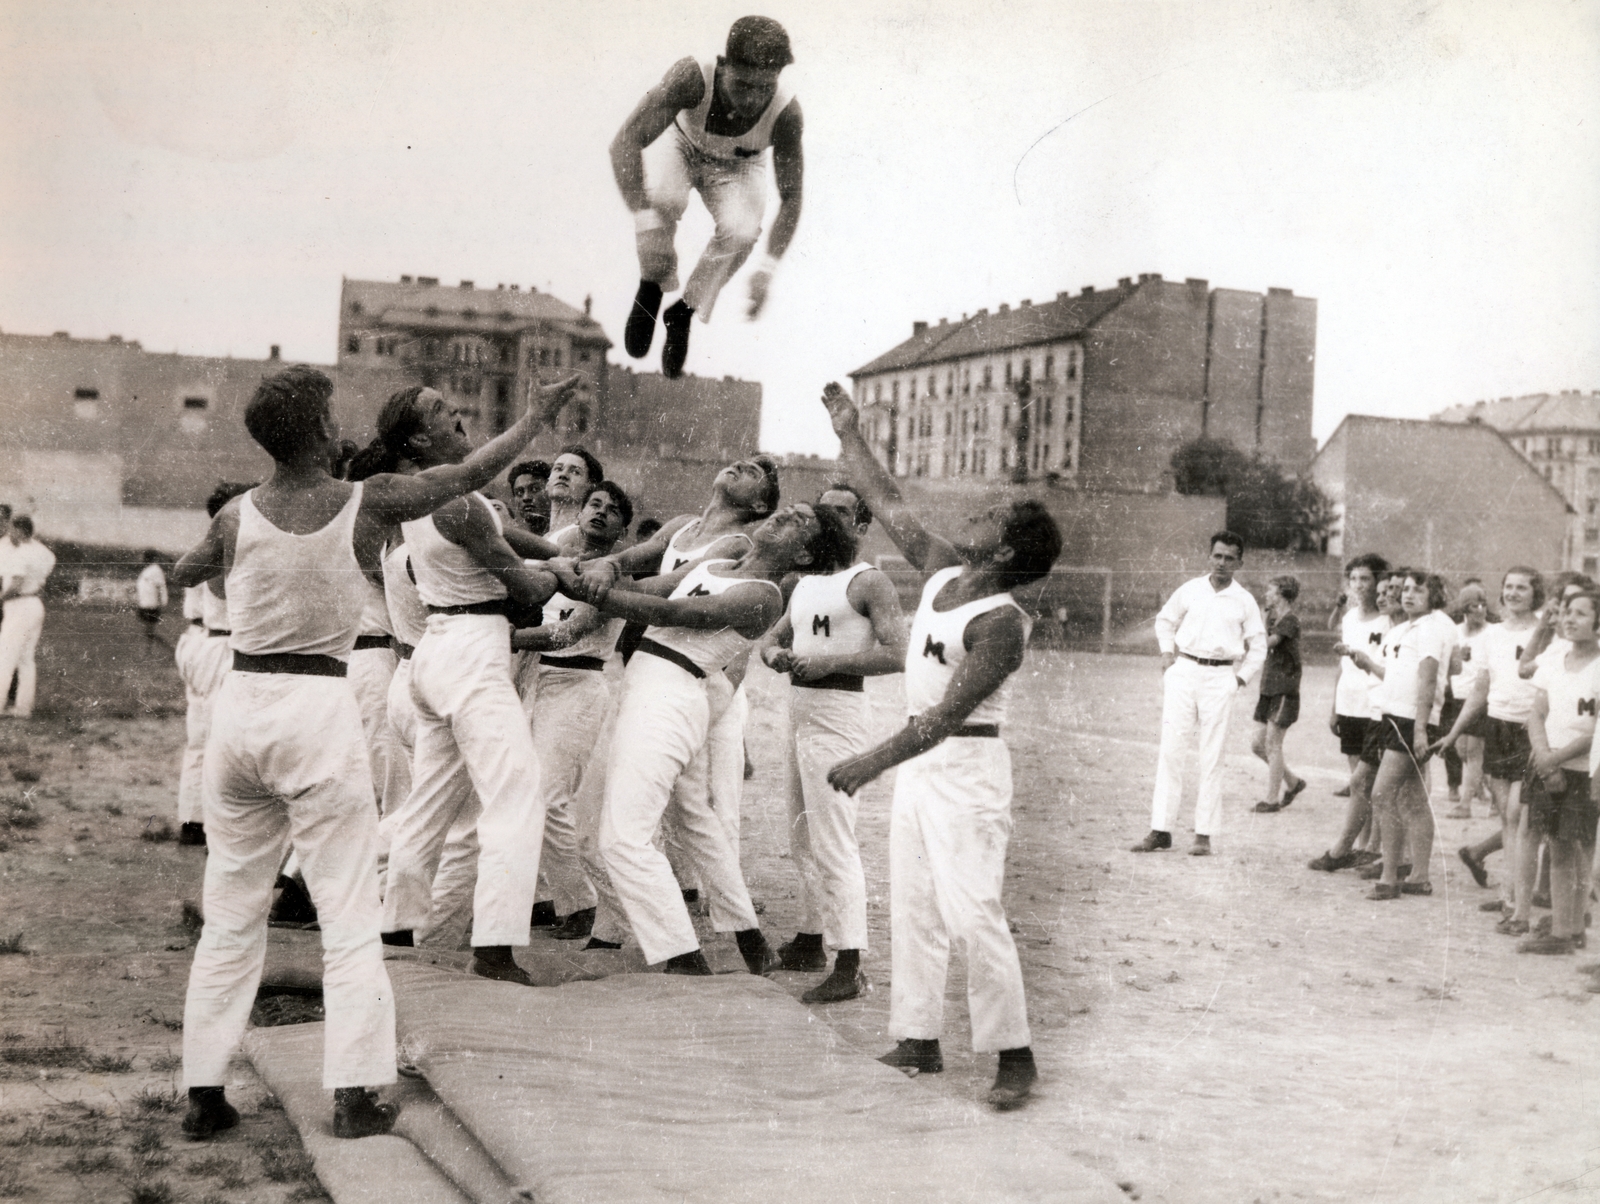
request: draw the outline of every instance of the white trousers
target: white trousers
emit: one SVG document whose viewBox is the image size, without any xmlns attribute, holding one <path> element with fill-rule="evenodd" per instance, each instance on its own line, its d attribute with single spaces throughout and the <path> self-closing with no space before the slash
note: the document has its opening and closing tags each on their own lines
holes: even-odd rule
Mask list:
<svg viewBox="0 0 1600 1204">
<path fill-rule="evenodd" d="M 393 817 L 383 920 L 385 932 L 422 929 L 429 920 L 435 875 L 450 829 L 472 806 L 474 795 L 482 803 L 476 826 L 480 847 L 473 905 L 473 943 L 478 946 L 527 945 L 543 832 L 538 759 L 522 708 L 510 679 L 509 624 L 499 615 L 433 615 L 411 659 L 411 693 L 417 710 L 412 792 Z"/>
<path fill-rule="evenodd" d="M 1163 675 L 1163 703 L 1159 751 L 1151 816 L 1151 829 L 1171 833 L 1180 811 L 1184 762 L 1190 745 L 1198 731 L 1200 775 L 1194 827 L 1195 835 L 1213 835 L 1220 831 L 1223 815 L 1222 779 L 1225 747 L 1232 702 L 1238 687 L 1232 666 L 1204 666 L 1180 656 Z"/>
<path fill-rule="evenodd" d="M 216 696 L 231 664 L 231 650 L 227 638 L 208 636 L 204 628 L 190 626 L 175 646 L 175 657 L 186 694 L 186 740 L 181 762 L 178 798 L 178 823 L 204 823 L 204 761 Z"/>
<path fill-rule="evenodd" d="M 600 830 L 600 848 L 613 885 L 648 964 L 700 948 L 692 922 L 667 858 L 652 842 L 656 830 L 673 796 L 673 785 L 705 742 L 712 716 L 705 682 L 663 659 L 642 652 L 634 656 L 625 673 L 609 762 Z M 673 804 L 678 832 L 708 887 L 712 927 L 717 931 L 739 931 L 759 926 L 724 823 L 693 791 Z"/>
<path fill-rule="evenodd" d="M 528 713 L 539 751 L 542 800 L 545 816 L 544 844 L 539 864 L 558 915 L 566 916 L 597 905 L 597 896 L 582 862 L 575 798 L 608 709 L 609 691 L 603 672 L 540 665 Z"/>
<path fill-rule="evenodd" d="M 749 702 L 742 683 L 736 690 L 722 673 L 709 675 L 705 683 L 711 718 L 705 743 L 680 775 L 660 832 L 661 844 L 681 888 L 698 889 L 705 887 L 704 872 L 678 830 L 678 817 L 708 806 L 723 823 L 733 850 L 735 864 L 740 864 L 745 731 L 749 714 Z"/>
<path fill-rule="evenodd" d="M 857 800 L 833 788 L 826 779 L 831 767 L 862 752 L 872 744 L 868 703 L 865 694 L 794 686 L 790 691 L 789 776 L 790 852 L 800 880 L 800 932 L 821 933 L 827 946 L 834 949 L 867 950 L 866 885 L 856 833 Z"/>
<path fill-rule="evenodd" d="M 264 965 L 271 893 L 286 847 L 293 845 L 319 918 L 324 955 L 325 1088 L 376 1086 L 395 1081 L 395 1003 L 382 958 L 376 876 L 377 818 L 371 804 L 371 782 L 358 709 L 347 680 L 326 677 L 230 672 L 217 696 L 205 762 L 208 848 L 203 894 L 205 920 L 191 968 L 183 1027 L 184 1080 L 188 1087 L 223 1086 L 230 1058 L 245 1031 Z"/>
<path fill-rule="evenodd" d="M 352 653 L 349 662 L 349 679 L 360 707 L 375 789 L 377 808 L 380 814 L 387 814 L 409 795 L 411 782 L 410 759 L 388 719 L 388 693 L 399 663 L 398 654 L 390 647 L 362 649 Z"/>
<path fill-rule="evenodd" d="M 21 718 L 30 717 L 35 703 L 37 684 L 36 650 L 44 618 L 44 605 L 36 595 L 8 599 L 0 610 L 4 620 L 0 624 L 0 708 L 3 708 L 13 675 L 17 677 L 17 692 L 14 714 Z"/>
<path fill-rule="evenodd" d="M 714 232 L 683 291 L 683 300 L 704 322 L 709 320 L 721 290 L 748 258 L 760 235 L 766 202 L 766 154 L 731 162 L 713 158 L 697 150 L 673 129 L 649 148 L 645 156 L 646 190 L 651 208 L 663 219 L 664 227 L 637 235 L 642 278 L 656 280 L 667 293 L 679 287 L 675 238 L 691 189 L 698 191 L 715 224 Z"/>
<path fill-rule="evenodd" d="M 981 1053 L 1031 1045 L 1020 964 L 1002 903 L 1006 851 L 1011 830 L 1012 781 L 1008 748 L 999 738 L 954 737 L 899 767 L 892 805 L 890 851 L 892 985 L 889 1033 L 892 1038 L 936 1039 L 941 1035 L 950 944 L 955 939 L 965 946 L 973 1049 Z"/>
</svg>

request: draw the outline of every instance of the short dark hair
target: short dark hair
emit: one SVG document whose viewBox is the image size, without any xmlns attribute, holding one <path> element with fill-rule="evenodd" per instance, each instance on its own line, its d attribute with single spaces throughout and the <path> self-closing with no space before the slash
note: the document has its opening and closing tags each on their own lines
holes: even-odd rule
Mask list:
<svg viewBox="0 0 1600 1204">
<path fill-rule="evenodd" d="M 1373 574 L 1375 580 L 1390 570 L 1390 565 L 1384 557 L 1375 553 L 1368 553 L 1353 558 L 1344 565 L 1344 576 L 1348 577 L 1355 569 L 1364 567 L 1369 569 Z"/>
<path fill-rule="evenodd" d="M 423 415 L 417 400 L 427 386 L 412 385 L 391 394 L 380 411 L 376 424 L 377 436 L 353 458 L 346 477 L 352 481 L 363 481 L 375 475 L 395 472 L 403 459 L 409 458 L 408 439 L 423 428 Z"/>
<path fill-rule="evenodd" d="M 1219 543 L 1235 548 L 1242 560 L 1245 553 L 1245 543 L 1243 537 L 1230 530 L 1222 530 L 1214 533 L 1210 538 L 1206 545 L 1208 552 L 1214 548 Z"/>
<path fill-rule="evenodd" d="M 841 491 L 850 493 L 855 499 L 853 522 L 854 526 L 863 527 L 872 523 L 873 515 L 870 505 L 864 500 L 858 490 L 847 482 L 836 482 L 827 486 L 818 496 L 819 504 L 822 496 L 829 492 Z"/>
<path fill-rule="evenodd" d="M 787 32 L 776 20 L 762 16 L 745 16 L 736 21 L 729 30 L 724 57 L 731 63 L 764 69 L 781 69 L 794 61 Z"/>
<path fill-rule="evenodd" d="M 12 519 L 12 526 L 21 533 L 24 539 L 31 539 L 34 533 L 34 526 L 32 518 L 26 515 L 20 515 Z"/>
<path fill-rule="evenodd" d="M 808 573 L 832 573 L 840 571 L 855 562 L 857 542 L 852 528 L 838 510 L 828 507 L 813 506 L 820 529 L 807 545 L 813 559 L 802 571 Z"/>
<path fill-rule="evenodd" d="M 1543 605 L 1545 597 L 1545 583 L 1542 574 L 1536 569 L 1526 565 L 1514 565 L 1507 569 L 1502 578 L 1502 593 L 1504 588 L 1505 579 L 1513 574 L 1521 575 L 1528 579 L 1533 591 L 1532 605 L 1536 609 Z"/>
<path fill-rule="evenodd" d="M 648 539 L 663 527 L 662 521 L 654 517 L 648 517 L 640 521 L 635 537 L 641 541 Z"/>
<path fill-rule="evenodd" d="M 585 505 L 593 494 L 603 492 L 612 498 L 624 520 L 624 531 L 631 525 L 633 517 L 633 506 L 630 498 L 621 486 L 611 480 L 603 480 L 590 486 L 583 495 L 583 500 L 580 506 Z"/>
<path fill-rule="evenodd" d="M 228 501 L 256 487 L 256 483 L 250 483 L 219 481 L 217 485 L 207 499 L 205 505 L 208 517 L 214 518 Z"/>
<path fill-rule="evenodd" d="M 1021 499 L 1011 504 L 1002 525 L 1002 542 L 1012 550 L 1012 560 L 1003 568 L 1002 577 L 1009 589 L 1019 588 L 1047 576 L 1062 550 L 1063 540 L 1057 523 L 1043 504 L 1035 499 Z"/>
<path fill-rule="evenodd" d="M 1291 575 L 1283 575 L 1270 578 L 1270 585 L 1288 602 L 1293 603 L 1298 597 L 1300 590 L 1298 579 Z"/>
<path fill-rule="evenodd" d="M 1394 575 L 1403 579 L 1413 580 L 1423 585 L 1428 595 L 1430 611 L 1444 609 L 1448 603 L 1448 591 L 1442 577 L 1425 568 L 1415 567 L 1403 567 L 1395 570 Z"/>
<path fill-rule="evenodd" d="M 162 559 L 162 555 L 157 549 L 149 548 L 143 552 L 143 562 L 147 564 L 158 562 Z"/>
<path fill-rule="evenodd" d="M 750 460 L 763 470 L 765 480 L 760 500 L 766 504 L 765 514 L 771 514 L 777 510 L 781 495 L 777 461 L 770 456 L 757 454 Z"/>
<path fill-rule="evenodd" d="M 9 521 L 13 513 L 12 508 L 9 504 L 0 503 L 0 518 Z"/>
<path fill-rule="evenodd" d="M 551 464 L 541 460 L 526 460 L 518 463 L 512 467 L 507 476 L 508 483 L 514 486 L 517 479 L 522 476 L 529 475 L 542 482 L 548 481 L 551 470 Z"/>
<path fill-rule="evenodd" d="M 1573 601 L 1583 598 L 1590 600 L 1592 609 L 1596 616 L 1596 629 L 1600 629 L 1600 596 L 1594 589 L 1590 588 L 1577 593 L 1566 599 L 1563 608 L 1570 605 Z"/>
<path fill-rule="evenodd" d="M 590 484 L 597 484 L 605 479 L 604 469 L 600 461 L 582 445 L 572 444 L 562 448 L 557 455 L 575 455 L 584 461 Z"/>
<path fill-rule="evenodd" d="M 305 365 L 295 365 L 263 379 L 245 409 L 244 422 L 248 432 L 277 462 L 287 462 L 314 444 L 321 421 L 329 416 L 333 382 L 325 373 Z"/>
</svg>

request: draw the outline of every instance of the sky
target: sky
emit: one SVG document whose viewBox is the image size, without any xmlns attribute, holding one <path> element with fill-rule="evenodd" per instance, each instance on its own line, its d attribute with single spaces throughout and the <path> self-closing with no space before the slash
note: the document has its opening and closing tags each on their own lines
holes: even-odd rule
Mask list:
<svg viewBox="0 0 1600 1204">
<path fill-rule="evenodd" d="M 745 277 L 734 279 L 709 326 L 695 325 L 688 370 L 762 381 L 766 449 L 834 454 L 819 391 L 932 321 L 1151 272 L 1252 291 L 1281 286 L 1319 300 L 1314 433 L 1324 440 L 1349 411 L 1415 417 L 1477 399 L 1600 384 L 1600 0 L 1287 0 L 775 1 L 759 10 L 787 25 L 797 59 L 786 75 L 805 111 L 805 211 L 761 320 L 744 320 Z M 401 273 L 536 287 L 593 310 L 617 345 L 637 278 L 631 221 L 611 179 L 607 146 L 631 108 L 680 56 L 713 56 L 750 0 L 510 2 L 156 0 L 151 4 L 0 0 L 0 329 L 138 338 L 150 350 L 263 357 L 274 342 L 288 359 L 333 362 L 340 278 L 397 279 Z M 697 201 L 678 232 L 685 275 L 711 228 Z"/>
</svg>

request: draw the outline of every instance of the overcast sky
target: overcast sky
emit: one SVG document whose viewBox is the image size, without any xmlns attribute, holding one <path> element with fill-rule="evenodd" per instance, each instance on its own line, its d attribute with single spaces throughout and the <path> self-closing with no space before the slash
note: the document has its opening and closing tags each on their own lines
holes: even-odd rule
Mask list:
<svg viewBox="0 0 1600 1204">
<path fill-rule="evenodd" d="M 784 1 L 760 9 L 787 24 L 798 61 L 788 72 L 806 116 L 805 214 L 762 321 L 745 323 L 738 278 L 709 328 L 695 324 L 689 370 L 763 381 L 765 447 L 833 453 L 817 391 L 909 335 L 912 324 L 1149 272 L 1253 291 L 1277 285 L 1319 299 L 1315 433 L 1324 439 L 1347 411 L 1421 416 L 1451 403 L 1600 382 L 1600 1 L 1120 0 L 973 3 Z M 9 332 L 138 337 L 148 349 L 260 357 L 276 342 L 288 359 L 333 361 L 340 277 L 391 279 L 405 273 L 536 286 L 580 306 L 587 294 L 616 346 L 637 277 L 631 223 L 611 181 L 606 146 L 631 107 L 680 55 L 711 56 L 749 3 L 312 1 L 113 4 L 0 0 L 0 325 Z M 697 204 L 678 236 L 687 271 L 710 228 Z"/>
</svg>

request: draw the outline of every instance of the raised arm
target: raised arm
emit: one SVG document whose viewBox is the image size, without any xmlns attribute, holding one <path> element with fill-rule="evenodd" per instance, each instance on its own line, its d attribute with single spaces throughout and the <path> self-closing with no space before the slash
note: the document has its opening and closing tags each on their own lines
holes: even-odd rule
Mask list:
<svg viewBox="0 0 1600 1204">
<path fill-rule="evenodd" d="M 915 511 L 905 503 L 893 478 L 875 459 L 860 432 L 858 411 L 851 399 L 837 383 L 825 386 L 822 399 L 841 444 L 841 461 L 847 481 L 868 504 L 902 554 L 918 570 L 929 573 L 961 563 L 960 557 L 949 542 L 927 531 Z"/>
<path fill-rule="evenodd" d="M 434 524 L 445 539 L 463 548 L 481 566 L 503 584 L 514 599 L 526 605 L 542 605 L 557 589 L 557 580 L 552 572 L 528 567 L 496 529 L 492 513 L 482 501 L 474 498 L 460 498 L 434 511 Z"/>
<path fill-rule="evenodd" d="M 238 497 L 227 502 L 213 519 L 207 533 L 198 544 L 181 558 L 174 567 L 171 580 L 182 589 L 194 586 L 223 575 L 226 570 L 228 554 L 236 539 L 239 520 Z"/>
<path fill-rule="evenodd" d="M 1021 615 L 1009 606 L 980 615 L 968 624 L 966 635 L 971 641 L 969 652 L 951 680 L 944 697 L 937 705 L 912 718 L 905 728 L 874 749 L 836 765 L 828 774 L 828 781 L 849 796 L 891 768 L 929 750 L 953 734 L 979 704 L 1000 688 L 1008 676 L 1022 666 L 1026 639 Z"/>
<path fill-rule="evenodd" d="M 642 152 L 666 131 L 680 111 L 698 105 L 703 98 L 705 83 L 698 63 L 690 56 L 674 64 L 659 84 L 650 90 L 629 115 L 610 145 L 610 157 L 617 186 L 629 210 L 638 213 L 648 210 L 649 203 L 645 187 Z"/>
<path fill-rule="evenodd" d="M 511 464 L 543 426 L 555 418 L 581 382 L 581 374 L 574 372 L 553 383 L 536 386 L 530 382 L 528 404 L 522 417 L 505 431 L 476 450 L 459 464 L 439 465 L 413 475 L 379 474 L 367 480 L 361 505 L 387 524 L 413 520 L 431 514 L 449 501 L 487 485 Z"/>
</svg>

